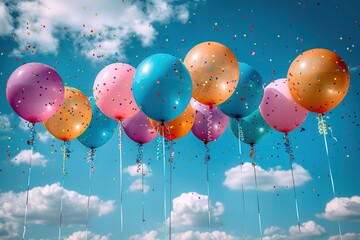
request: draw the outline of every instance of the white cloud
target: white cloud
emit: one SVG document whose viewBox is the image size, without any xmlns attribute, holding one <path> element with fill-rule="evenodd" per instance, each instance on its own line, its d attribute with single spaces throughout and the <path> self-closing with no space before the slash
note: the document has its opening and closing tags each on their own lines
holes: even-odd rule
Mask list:
<svg viewBox="0 0 360 240">
<path fill-rule="evenodd" d="M 0 36 L 8 35 L 12 33 L 13 30 L 12 23 L 13 20 L 4 2 L 0 2 Z"/>
<path fill-rule="evenodd" d="M 85 224 L 86 216 L 87 196 L 79 194 L 78 192 L 68 190 L 61 187 L 59 183 L 56 183 L 51 185 L 46 185 L 42 187 L 36 187 L 30 190 L 29 195 L 29 206 L 27 219 L 29 224 L 50 225 L 58 226 L 59 217 L 60 201 L 62 193 L 64 197 L 63 204 L 63 225 L 65 226 Z M 26 192 L 15 193 L 10 191 L 8 192 L 0 193 L 0 218 L 8 222 L 14 222 L 22 223 L 24 215 Z M 89 218 L 106 215 L 114 210 L 114 201 L 105 201 L 96 196 L 91 196 L 90 199 Z"/>
<path fill-rule="evenodd" d="M 0 131 L 10 131 L 11 129 L 10 115 L 6 114 L 0 114 Z"/>
<path fill-rule="evenodd" d="M 275 168 L 270 168 L 266 170 L 257 165 L 256 169 L 258 184 L 258 189 L 264 191 L 269 191 L 275 188 L 279 189 L 283 189 L 290 188 L 292 184 L 291 170 L 283 170 L 280 165 Z M 242 180 L 244 188 L 250 190 L 255 189 L 254 176 L 254 172 L 252 164 L 249 162 L 245 162 L 242 167 L 242 176 L 241 173 L 241 169 L 240 165 L 229 169 L 225 173 L 226 178 L 222 184 L 232 190 L 241 190 L 241 180 Z M 301 166 L 297 164 L 293 164 L 293 168 L 295 181 L 297 186 L 300 186 L 311 180 L 311 177 L 308 171 Z"/>
<path fill-rule="evenodd" d="M 276 226 L 272 226 L 264 230 L 264 235 L 263 240 L 280 240 L 285 239 L 289 240 L 306 239 L 317 239 L 317 238 L 322 236 L 326 233 L 325 229 L 321 226 L 310 220 L 301 224 L 300 228 L 300 232 L 297 225 L 291 226 L 289 227 L 288 232 L 287 234 L 284 229 L 281 228 Z"/>
<path fill-rule="evenodd" d="M 109 240 L 110 238 L 110 234 L 105 236 L 101 236 L 93 233 L 89 231 L 87 233 L 87 239 L 86 236 L 86 232 L 84 231 L 78 231 L 73 233 L 69 236 L 64 238 L 64 240 L 86 240 L 84 239 L 93 240 Z"/>
<path fill-rule="evenodd" d="M 359 240 L 360 238 L 360 233 L 347 233 L 342 235 L 342 237 L 341 239 L 340 235 L 332 236 L 327 239 L 330 240 Z"/>
<path fill-rule="evenodd" d="M 20 117 L 19 118 L 20 121 L 18 126 L 21 130 L 25 131 L 28 131 L 29 129 L 29 122 L 24 119 Z"/>
<path fill-rule="evenodd" d="M 240 239 L 236 237 L 225 232 L 221 231 L 206 232 L 192 231 L 185 231 L 187 232 L 178 233 L 174 233 L 172 239 L 177 240 L 220 240 L 218 239 L 225 240 L 238 240 Z"/>
<path fill-rule="evenodd" d="M 360 221 L 360 196 L 352 196 L 351 198 L 343 197 L 339 198 L 335 198 L 326 204 L 325 211 L 324 213 L 319 214 L 315 215 L 319 218 L 324 218 L 328 220 L 341 220 L 356 221 Z"/>
<path fill-rule="evenodd" d="M 13 164 L 18 165 L 22 164 L 23 163 L 28 164 L 31 156 L 31 150 L 26 149 L 21 151 L 15 157 L 10 160 Z M 41 153 L 37 152 L 33 152 L 32 157 L 32 166 L 37 166 L 46 167 L 46 165 L 48 161 Z"/>
<path fill-rule="evenodd" d="M 129 191 L 131 192 L 140 191 L 142 190 L 142 184 L 141 179 L 137 179 L 131 183 L 129 187 Z M 149 185 L 148 185 L 144 183 L 144 193 L 147 193 L 149 189 Z"/>
<path fill-rule="evenodd" d="M 287 235 L 281 234 L 273 234 L 275 235 L 265 236 L 261 239 L 266 240 L 280 240 L 285 239 L 289 239 L 291 238 Z"/>
<path fill-rule="evenodd" d="M 139 165 L 135 164 L 137 165 L 132 165 L 127 167 L 124 169 L 124 173 L 128 173 L 131 177 L 141 177 L 142 172 L 141 167 L 141 165 Z M 144 162 L 143 166 L 143 170 L 144 174 L 145 177 L 149 177 L 152 176 L 152 171 L 150 167 L 148 167 Z"/>
<path fill-rule="evenodd" d="M 38 140 L 39 139 L 41 142 L 46 143 L 50 138 L 54 138 L 53 137 L 50 133 L 46 131 L 47 132 L 43 132 L 37 133 Z"/>
<path fill-rule="evenodd" d="M 272 226 L 270 227 L 265 229 L 264 232 L 265 235 L 273 235 L 275 233 L 281 232 L 282 230 L 280 227 L 276 226 Z"/>
<path fill-rule="evenodd" d="M 44 143 L 48 141 L 51 137 L 52 138 L 54 137 L 47 131 L 43 132 L 36 133 L 36 137 L 42 142 Z M 21 130 L 25 131 L 29 131 L 29 122 L 20 117 L 19 118 L 20 121 L 18 126 Z"/>
<path fill-rule="evenodd" d="M 147 233 L 146 233 L 143 238 L 140 234 L 138 234 L 131 236 L 130 236 L 129 240 L 159 240 L 161 239 L 156 236 L 158 235 L 157 231 L 151 231 Z"/>
<path fill-rule="evenodd" d="M 188 193 L 182 193 L 180 196 L 173 199 L 173 210 L 171 211 L 172 221 L 172 226 L 175 228 L 198 227 L 208 227 L 208 196 L 199 194 L 195 192 L 190 192 Z M 211 221 L 212 225 L 216 225 L 220 223 L 219 217 L 223 214 L 224 210 L 224 205 L 220 202 L 216 202 L 215 205 L 211 206 Z"/>
<path fill-rule="evenodd" d="M 227 240 L 238 240 L 240 239 L 236 237 L 225 232 L 219 231 L 208 232 L 190 231 L 186 231 L 184 232 L 173 233 L 172 235 L 172 239 L 175 240 Z M 152 231 L 146 234 L 145 235 L 143 239 L 141 235 L 138 234 L 132 236 L 128 239 L 130 240 L 160 240 L 160 237 L 158 237 L 158 232 L 156 231 Z"/>
<path fill-rule="evenodd" d="M 9 222 L 1 223 L 0 224 L 0 238 L 4 240 L 7 240 L 18 239 L 19 235 L 18 230 L 20 226 L 19 224 L 13 221 L 7 221 Z"/>
<path fill-rule="evenodd" d="M 314 237 L 318 237 L 324 235 L 325 233 L 325 229 L 321 226 L 317 224 L 313 221 L 309 221 L 302 223 L 300 227 L 300 232 L 297 225 L 295 226 L 291 226 L 289 229 L 290 236 L 291 236 L 296 239 L 299 238 L 307 238 L 314 239 Z"/>
<path fill-rule="evenodd" d="M 69 38 L 73 40 L 74 46 L 83 54 L 93 60 L 107 56 L 114 57 L 121 60 L 126 60 L 124 49 L 131 44 L 132 39 L 138 39 L 143 46 L 151 46 L 158 32 L 153 25 L 157 23 L 164 24 L 174 21 L 178 21 L 185 24 L 189 18 L 189 10 L 193 9 L 202 1 L 146 0 L 148 1 L 135 0 L 130 2 L 126 1 L 120 1 L 106 0 L 102 1 L 92 0 L 81 0 L 77 1 L 67 0 L 60 1 L 56 0 L 22 0 L 16 5 L 14 10 L 10 10 L 4 11 L 4 16 L 9 16 L 15 11 L 19 13 L 15 20 L 17 28 L 14 31 L 15 35 L 15 39 L 19 46 L 13 53 L 18 54 L 30 53 L 34 46 L 36 52 L 43 53 L 48 53 L 57 54 L 59 47 L 60 40 Z M 8 18 L 4 23 L 12 23 Z M 30 45 L 30 51 L 24 50 Z"/>
</svg>

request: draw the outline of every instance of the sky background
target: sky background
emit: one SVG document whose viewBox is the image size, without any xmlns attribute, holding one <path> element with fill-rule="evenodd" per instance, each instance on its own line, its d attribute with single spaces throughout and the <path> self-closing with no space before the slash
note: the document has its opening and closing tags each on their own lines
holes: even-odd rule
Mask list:
<svg viewBox="0 0 360 240">
<path fill-rule="evenodd" d="M 240 61 L 252 65 L 261 75 L 265 83 L 285 77 L 291 62 L 304 50 L 320 47 L 336 51 L 347 63 L 351 76 L 349 91 L 343 102 L 325 116 L 327 123 L 331 126 L 333 138 L 328 134 L 329 151 L 338 198 L 333 199 L 323 138 L 318 132 L 316 114 L 310 113 L 302 126 L 289 134 L 295 157 L 294 167 L 302 232 L 297 231 L 297 224 L 288 158 L 283 144 L 282 133 L 276 132 L 256 147 L 255 155 L 258 163 L 259 196 L 262 221 L 263 239 L 338 239 L 337 219 L 341 225 L 344 239 L 360 239 L 360 137 L 359 119 L 360 33 L 360 2 L 355 0 L 299 1 L 227 1 L 199 0 L 195 1 L 153 0 L 134 1 L 122 0 L 59 1 L 55 0 L 11 1 L 0 1 L 0 135 L 0 239 L 19 239 L 22 234 L 28 171 L 29 147 L 26 143 L 29 133 L 26 123 L 18 117 L 8 104 L 5 93 L 7 79 L 14 70 L 25 62 L 40 62 L 55 68 L 67 86 L 78 88 L 88 96 L 92 96 L 92 86 L 97 73 L 105 66 L 116 61 L 128 63 L 136 68 L 143 59 L 155 53 L 169 53 L 183 60 L 191 48 L 202 41 L 218 41 L 229 47 Z M 137 144 L 124 136 L 123 154 L 124 168 L 123 224 L 125 229 L 120 232 L 119 154 L 117 133 L 106 145 L 96 150 L 96 169 L 89 183 L 89 166 L 84 159 L 88 150 L 75 139 L 71 141 L 71 156 L 67 163 L 68 175 L 65 180 L 64 225 L 62 235 L 64 239 L 85 239 L 86 206 L 88 190 L 91 184 L 90 218 L 88 239 L 99 240 L 115 239 L 146 240 L 163 239 L 163 184 L 164 180 L 161 161 L 157 159 L 157 139 L 145 145 L 144 160 L 149 170 L 145 178 L 146 190 L 144 197 L 145 219 L 145 235 L 142 239 L 141 207 L 142 203 L 140 175 L 136 173 Z M 210 197 L 212 205 L 212 227 L 208 228 L 206 174 L 204 161 L 205 145 L 190 133 L 183 138 L 176 141 L 172 184 L 173 208 L 173 239 L 221 239 L 228 240 L 260 238 L 254 182 L 249 146 L 243 143 L 241 161 L 238 156 L 238 141 L 229 128 L 216 142 L 210 143 L 211 159 L 209 163 L 210 183 Z M 61 191 L 62 167 L 61 142 L 47 133 L 43 123 L 36 124 L 37 136 L 34 153 L 26 239 L 57 239 Z M 245 204 L 244 212 L 239 178 L 240 162 L 244 162 L 243 173 Z"/>
</svg>

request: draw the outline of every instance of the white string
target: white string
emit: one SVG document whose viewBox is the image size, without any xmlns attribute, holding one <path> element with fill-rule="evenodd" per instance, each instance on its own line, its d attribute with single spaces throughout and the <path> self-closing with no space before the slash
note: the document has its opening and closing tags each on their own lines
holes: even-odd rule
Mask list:
<svg viewBox="0 0 360 240">
<path fill-rule="evenodd" d="M 260 207 L 258 191 L 257 177 L 256 172 L 256 164 L 254 163 L 252 163 L 254 170 L 255 181 L 256 191 L 257 202 L 258 216 L 258 222 L 259 226 L 260 238 L 262 240 L 262 225 L 261 216 Z"/>
<path fill-rule="evenodd" d="M 23 231 L 22 240 L 26 239 L 25 238 L 27 227 L 27 218 L 29 199 L 29 195 L 31 178 L 32 162 L 33 153 L 35 134 L 35 124 L 33 123 L 29 123 L 30 135 L 30 144 L 31 146 L 30 150 L 30 154 L 28 166 L 28 176 L 27 185 L 26 200 L 24 218 L 24 224 Z"/>
<path fill-rule="evenodd" d="M 168 239 L 167 238 L 167 230 L 166 226 L 167 214 L 167 207 L 166 200 L 167 202 L 166 195 L 167 197 L 166 186 L 166 165 L 165 146 L 165 136 L 164 138 L 165 132 L 165 128 L 163 124 L 161 126 L 162 134 L 163 132 L 162 139 L 162 148 L 163 166 L 163 192 L 164 210 L 164 240 Z"/>
<path fill-rule="evenodd" d="M 335 200 L 336 197 L 336 194 L 334 181 L 333 177 L 331 164 L 329 154 L 328 145 L 326 135 L 327 131 L 325 122 L 322 114 L 318 114 L 320 115 L 320 125 L 322 128 L 322 132 L 319 132 L 323 134 L 325 147 L 327 158 L 327 160 L 329 172 L 331 183 L 333 196 Z M 337 222 L 340 239 L 342 240 L 342 232 L 341 227 L 339 219 Z"/>
<path fill-rule="evenodd" d="M 119 128 L 119 166 L 120 164 L 119 168 L 120 186 L 120 220 L 121 234 L 123 231 L 123 168 L 122 149 L 122 120 L 118 120 Z"/>
</svg>

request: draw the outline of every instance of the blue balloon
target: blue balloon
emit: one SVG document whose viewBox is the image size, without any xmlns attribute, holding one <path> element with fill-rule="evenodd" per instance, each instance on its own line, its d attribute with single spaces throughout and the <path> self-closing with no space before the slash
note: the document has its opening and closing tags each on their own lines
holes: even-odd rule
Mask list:
<svg viewBox="0 0 360 240">
<path fill-rule="evenodd" d="M 117 123 L 112 119 L 103 114 L 97 106 L 96 106 L 94 98 L 90 97 L 89 99 L 91 104 L 92 110 L 92 118 L 90 123 L 87 129 L 77 138 L 81 143 L 87 147 L 92 148 L 96 148 L 101 146 L 108 142 L 112 137 L 116 131 Z"/>
<path fill-rule="evenodd" d="M 262 78 L 258 72 L 251 66 L 245 63 L 239 63 L 240 75 L 240 79 L 238 84 L 234 92 L 228 100 L 218 106 L 223 113 L 232 118 L 243 118 L 249 115 L 256 110 L 259 106 L 263 96 L 263 83 Z"/>
<path fill-rule="evenodd" d="M 246 117 L 241 119 L 236 119 L 232 118 L 230 121 L 230 126 L 233 133 L 237 138 L 239 137 L 238 130 L 238 125 L 239 123 L 242 131 L 242 137 L 240 133 L 240 137 L 243 139 L 239 139 L 244 143 L 251 144 L 257 144 L 261 142 L 265 139 L 270 135 L 272 134 L 273 130 L 265 121 L 262 116 L 260 112 L 260 108 L 256 109 L 253 113 Z"/>
<path fill-rule="evenodd" d="M 171 55 L 165 54 L 155 54 L 144 59 L 140 64 L 135 72 L 132 87 L 135 101 L 142 111 L 151 119 L 161 122 L 169 121 L 179 116 L 187 107 L 190 101 L 192 93 L 192 83 L 190 75 L 185 66 L 181 63 L 179 59 Z"/>
</svg>

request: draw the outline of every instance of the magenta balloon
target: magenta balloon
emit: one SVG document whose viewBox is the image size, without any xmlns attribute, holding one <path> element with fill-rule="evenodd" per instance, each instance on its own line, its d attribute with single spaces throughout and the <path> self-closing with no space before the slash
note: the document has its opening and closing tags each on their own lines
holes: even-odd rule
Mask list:
<svg viewBox="0 0 360 240">
<path fill-rule="evenodd" d="M 28 63 L 19 67 L 12 73 L 7 81 L 6 90 L 6 95 L 9 103 L 13 109 L 19 116 L 28 121 L 33 123 L 45 121 L 53 115 L 61 107 L 64 97 L 64 85 L 62 80 L 58 73 L 52 68 L 44 64 L 38 63 Z"/>
<path fill-rule="evenodd" d="M 262 116 L 269 126 L 280 132 L 289 132 L 295 129 L 301 125 L 307 117 L 308 111 L 295 102 L 292 97 L 289 90 L 288 86 L 287 79 L 279 79 L 268 84 L 264 90 L 264 95 L 261 103 L 260 104 L 260 111 Z"/>
<path fill-rule="evenodd" d="M 139 109 L 135 102 L 132 91 L 132 80 L 135 72 L 135 68 L 127 64 L 123 63 L 114 63 L 116 64 L 111 64 L 102 69 L 98 74 L 95 80 L 93 87 L 93 93 L 96 103 L 99 109 L 107 116 L 114 119 L 119 120 L 123 120 L 128 118 L 136 114 L 139 110 Z"/>
<path fill-rule="evenodd" d="M 153 128 L 148 117 L 141 111 L 140 111 L 130 118 L 124 120 L 122 125 L 127 136 L 135 142 L 142 144 L 152 141 L 157 135 L 157 133 Z"/>
<path fill-rule="evenodd" d="M 208 106 L 197 101 L 192 98 L 191 103 L 195 110 L 195 120 L 194 124 L 192 128 L 192 132 L 197 138 L 206 143 L 213 141 L 219 138 L 225 131 L 229 121 L 229 117 L 222 113 L 217 107 L 213 107 L 212 109 Z M 210 110 L 212 116 L 209 122 Z"/>
</svg>

